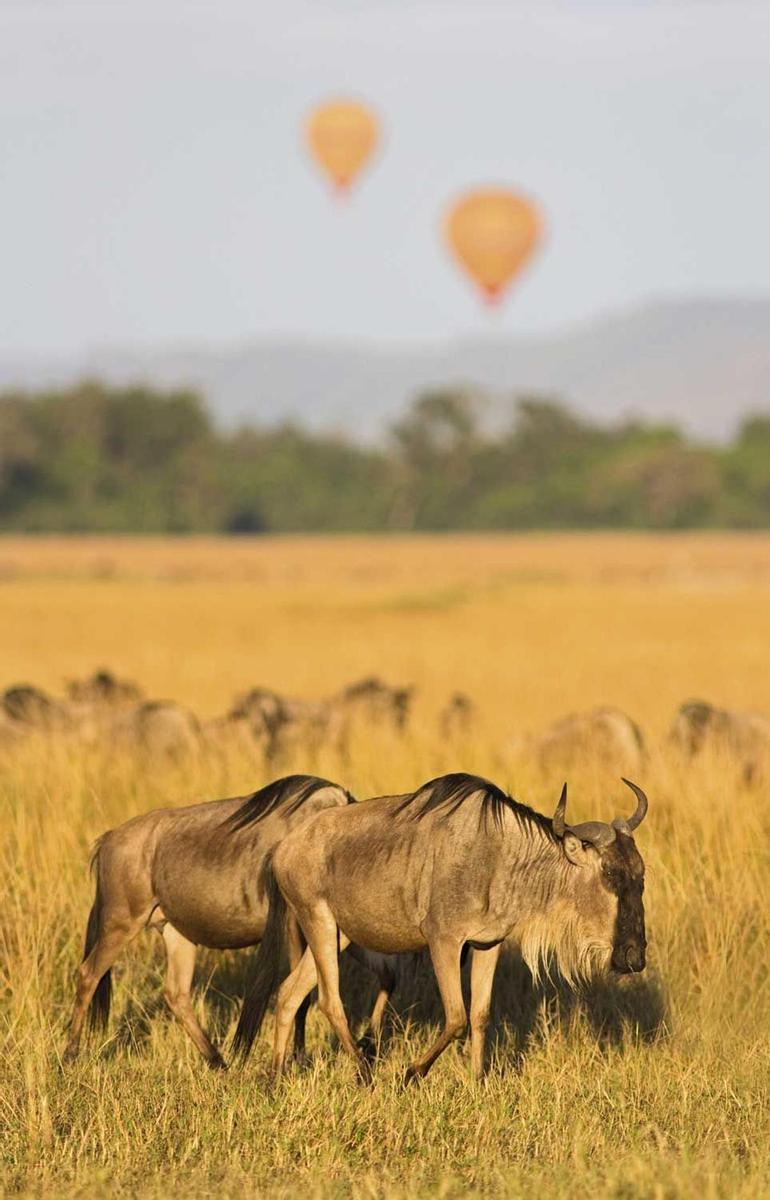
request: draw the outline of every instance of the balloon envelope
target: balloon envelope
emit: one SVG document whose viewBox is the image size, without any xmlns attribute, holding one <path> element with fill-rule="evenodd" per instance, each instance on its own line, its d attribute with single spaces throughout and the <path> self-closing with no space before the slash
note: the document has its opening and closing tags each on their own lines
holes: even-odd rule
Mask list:
<svg viewBox="0 0 770 1200">
<path fill-rule="evenodd" d="M 461 265 L 479 287 L 489 303 L 497 301 L 510 283 L 523 267 L 538 244 L 542 233 L 542 220 L 538 209 L 530 200 L 510 190 L 495 188 L 468 192 L 452 205 L 447 215 L 445 229 L 450 248 Z"/>
<path fill-rule="evenodd" d="M 378 141 L 379 131 L 377 118 L 372 111 L 360 103 L 342 99 L 321 104 L 312 111 L 307 122 L 307 137 L 311 153 L 319 165 L 339 190 L 346 191 L 372 153 Z"/>
</svg>

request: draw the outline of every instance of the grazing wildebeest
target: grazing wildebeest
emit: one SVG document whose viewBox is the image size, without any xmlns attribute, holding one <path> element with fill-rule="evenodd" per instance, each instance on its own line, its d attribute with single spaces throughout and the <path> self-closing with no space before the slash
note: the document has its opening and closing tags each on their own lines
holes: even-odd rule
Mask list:
<svg viewBox="0 0 770 1200">
<path fill-rule="evenodd" d="M 145 927 L 162 933 L 167 955 L 165 997 L 170 1008 L 212 1068 L 225 1066 L 221 1055 L 196 1018 L 190 997 L 197 946 L 232 949 L 254 945 L 264 936 L 268 902 L 260 881 L 266 857 L 286 834 L 326 808 L 349 805 L 354 799 L 340 786 L 316 777 L 296 775 L 277 780 L 249 796 L 197 804 L 189 807 L 158 809 L 133 819 L 99 837 L 91 863 L 96 876 L 96 892 L 88 923 L 65 1061 L 77 1056 L 85 1016 L 91 1005 L 91 1024 L 104 1027 L 109 1015 L 111 991 L 110 968 L 121 950 Z M 357 957 L 379 975 L 381 987 L 371 1019 L 376 1035 L 394 978 L 389 963 L 359 951 Z M 290 962 L 298 962 L 304 946 L 295 923 L 287 929 Z M 296 1040 L 298 1055 L 304 1052 L 304 1008 L 297 1017 Z"/>
<path fill-rule="evenodd" d="M 332 696 L 328 702 L 330 709 L 338 711 L 347 723 L 358 718 L 367 723 L 379 726 L 385 722 L 398 732 L 403 732 L 407 724 L 414 688 L 390 686 L 377 677 L 367 677 L 346 686 Z"/>
<path fill-rule="evenodd" d="M 46 731 L 65 729 L 71 726 L 73 720 L 66 704 L 33 685 L 19 684 L 6 689 L 2 697 L 2 709 L 8 719 L 30 728 Z"/>
<path fill-rule="evenodd" d="M 770 718 L 760 713 L 721 709 L 701 700 L 692 700 L 683 704 L 676 715 L 669 736 L 671 742 L 690 759 L 708 748 L 733 757 L 741 768 L 746 781 L 751 782 L 765 775 L 770 769 Z"/>
<path fill-rule="evenodd" d="M 67 696 L 77 704 L 91 704 L 101 706 L 119 706 L 137 704 L 144 699 L 142 689 L 132 681 L 118 678 L 108 670 L 99 669 L 92 676 L 78 680 L 67 681 Z"/>
<path fill-rule="evenodd" d="M 290 759 L 300 751 L 305 759 L 315 754 L 324 746 L 342 753 L 346 750 L 352 730 L 360 726 L 381 728 L 384 724 L 401 733 L 406 725 L 412 693 L 412 688 L 391 687 L 375 677 L 363 679 L 347 686 L 326 699 L 312 700 L 284 696 L 266 688 L 256 687 L 236 698 L 224 721 L 212 725 L 212 731 L 243 726 L 263 749 L 266 761 L 272 763 Z"/>
<path fill-rule="evenodd" d="M 534 754 L 543 772 L 568 772 L 586 760 L 630 773 L 635 772 L 644 764 L 645 750 L 643 735 L 637 724 L 621 710 L 607 705 L 585 713 L 573 714 L 560 719 L 538 736 L 514 741 L 512 748 Z"/>
<path fill-rule="evenodd" d="M 224 721 L 218 723 L 221 730 L 243 728 L 262 749 L 266 761 L 271 763 L 282 757 L 289 757 L 292 751 L 301 748 L 305 757 L 317 750 L 329 729 L 329 711 L 323 702 L 283 696 L 271 689 L 255 687 L 236 698 Z"/>
<path fill-rule="evenodd" d="M 429 948 L 445 1012 L 444 1030 L 425 1055 L 408 1068 L 407 1079 L 423 1076 L 447 1045 L 464 1031 L 467 1021 L 459 973 L 464 946 L 472 947 L 470 1020 L 473 1070 L 477 1078 L 483 1074 L 484 1044 L 494 974 L 503 940 L 513 937 L 535 978 L 553 953 L 563 976 L 570 982 L 608 968 L 622 974 L 644 969 L 646 947 L 642 898 L 644 867 L 631 835 L 646 813 L 648 801 L 639 787 L 625 780 L 638 799 L 632 818 L 568 826 L 565 822 L 566 784 L 552 820 L 513 800 L 490 782 L 469 774 L 452 774 L 431 781 L 412 794 L 378 798 L 353 807 L 325 811 L 282 840 L 266 865 L 265 882 L 271 900 L 266 929 L 236 1032 L 235 1047 L 245 1055 L 256 1035 L 277 982 L 286 908 L 297 918 L 309 948 L 278 992 L 272 1076 L 282 1073 L 292 1019 L 317 981 L 320 1006 L 365 1081 L 371 1077 L 367 1059 L 351 1036 L 338 988 L 338 951 L 352 941 L 375 952 L 392 953 Z"/>
<path fill-rule="evenodd" d="M 189 710 L 171 701 L 146 701 L 129 708 L 119 708 L 102 722 L 100 732 L 104 737 L 108 737 L 112 745 L 139 752 L 152 759 L 178 759 L 195 752 L 201 748 L 203 731 L 197 717 Z"/>
</svg>

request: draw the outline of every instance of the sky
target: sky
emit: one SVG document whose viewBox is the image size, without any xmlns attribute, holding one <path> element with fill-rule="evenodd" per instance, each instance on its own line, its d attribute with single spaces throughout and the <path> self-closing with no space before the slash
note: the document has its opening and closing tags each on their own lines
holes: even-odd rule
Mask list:
<svg viewBox="0 0 770 1200">
<path fill-rule="evenodd" d="M 770 292 L 770 253 L 765 232 L 770 206 L 770 2 L 740 0 L 274 0 L 2 0 L 0 7 L 0 357 L 70 356 L 99 346 L 216 343 L 260 337 L 396 340 L 444 339 L 490 329 L 518 334 L 543 333 L 661 297 L 767 296 Z M 467 185 L 505 183 L 538 198 L 548 226 L 544 246 L 500 313 L 490 318 L 446 253 L 440 226 L 447 203 Z M 382 149 L 347 204 L 336 203 L 303 149 L 301 124 L 314 102 L 341 93 L 372 103 L 385 128 Z"/>
</svg>

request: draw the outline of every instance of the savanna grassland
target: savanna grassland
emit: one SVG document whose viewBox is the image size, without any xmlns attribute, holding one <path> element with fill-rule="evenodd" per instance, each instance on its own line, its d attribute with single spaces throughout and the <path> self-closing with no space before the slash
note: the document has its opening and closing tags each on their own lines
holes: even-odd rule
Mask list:
<svg viewBox="0 0 770 1200">
<path fill-rule="evenodd" d="M 162 767 L 66 741 L 30 741 L 0 764 L 0 1185 L 4 1194 L 125 1197 L 390 1196 L 758 1197 L 770 1194 L 770 806 L 766 787 L 747 787 L 732 763 L 710 759 L 687 768 L 665 748 L 664 735 L 679 702 L 692 696 L 770 712 L 770 535 L 595 535 L 239 540 L 6 539 L 0 542 L 0 686 L 26 680 L 60 693 L 66 679 L 104 666 L 139 680 L 152 696 L 175 698 L 208 718 L 224 711 L 235 693 L 255 684 L 316 698 L 369 673 L 417 686 L 413 721 L 401 741 L 383 729 L 361 730 L 343 762 L 331 751 L 286 765 L 338 777 L 360 797 L 406 789 L 449 769 L 480 771 L 539 809 L 552 812 L 562 778 L 544 776 L 510 740 L 569 712 L 605 702 L 624 708 L 642 725 L 652 750 L 640 782 L 650 795 L 650 812 L 636 839 L 647 863 L 648 971 L 627 985 L 596 985 L 575 997 L 548 983 L 536 992 L 512 956 L 498 973 L 491 1072 L 482 1086 L 472 1082 L 464 1045 L 448 1050 L 422 1085 L 402 1091 L 403 1067 L 440 1018 L 432 982 L 420 963 L 408 962 L 373 1088 L 360 1089 L 315 1010 L 309 1023 L 313 1064 L 270 1095 L 265 1091 L 269 1027 L 245 1068 L 208 1073 L 181 1029 L 162 1013 L 162 949 L 145 934 L 117 964 L 110 1033 L 89 1043 L 76 1066 L 63 1071 L 60 1058 L 91 891 L 87 867 L 90 842 L 105 828 L 152 806 L 252 791 L 268 778 L 258 753 L 242 749 Z M 201 954 L 198 1004 L 225 1043 L 237 1019 L 245 955 Z M 572 818 L 609 818 L 633 803 L 621 784 L 588 760 L 570 776 Z M 450 744 L 438 732 L 437 713 L 451 691 L 460 689 L 472 697 L 479 717 L 463 741 Z M 345 969 L 343 994 L 355 1018 L 363 1017 L 373 986 L 352 964 Z"/>
</svg>

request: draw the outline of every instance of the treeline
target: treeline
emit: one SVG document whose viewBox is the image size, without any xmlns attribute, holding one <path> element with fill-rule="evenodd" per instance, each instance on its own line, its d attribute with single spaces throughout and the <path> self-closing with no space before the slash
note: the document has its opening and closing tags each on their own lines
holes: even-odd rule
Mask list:
<svg viewBox="0 0 770 1200">
<path fill-rule="evenodd" d="M 557 402 L 527 397 L 511 403 L 510 418 L 491 431 L 479 401 L 466 391 L 438 391 L 419 396 L 381 448 L 365 448 L 340 436 L 312 433 L 290 425 L 272 429 L 245 427 L 228 434 L 215 429 L 199 396 L 187 391 L 159 392 L 146 387 L 110 388 L 90 381 L 63 391 L 0 394 L 0 529 L 8 531 L 256 532 L 474 529 L 770 527 L 770 414 L 747 418 L 730 446 L 693 443 L 674 427 L 625 422 L 606 428 L 579 417 Z"/>
</svg>

